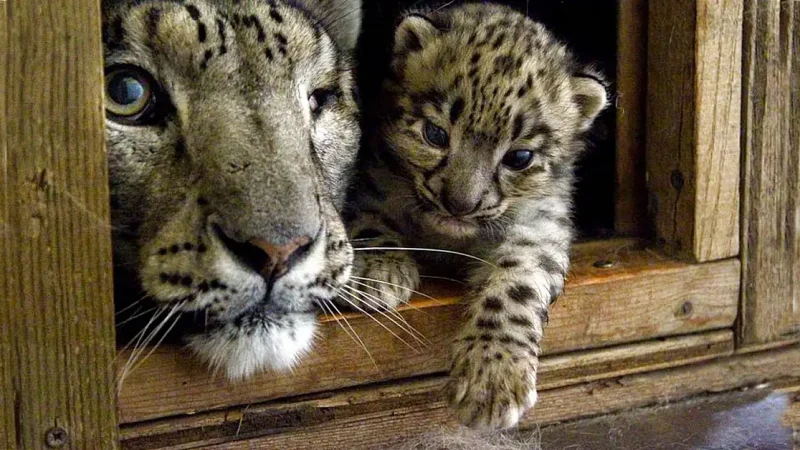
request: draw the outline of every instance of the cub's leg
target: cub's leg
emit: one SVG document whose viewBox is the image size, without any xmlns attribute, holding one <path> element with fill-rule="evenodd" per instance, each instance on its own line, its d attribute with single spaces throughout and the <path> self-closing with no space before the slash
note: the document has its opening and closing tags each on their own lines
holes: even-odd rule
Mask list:
<svg viewBox="0 0 800 450">
<path fill-rule="evenodd" d="M 402 247 L 402 237 L 383 222 L 378 214 L 363 212 L 351 223 L 350 230 L 351 240 L 354 250 L 354 260 L 350 282 L 340 291 L 339 304 L 347 308 L 369 313 L 379 310 L 393 309 L 408 301 L 413 291 L 419 287 L 420 278 L 417 263 L 408 251 L 381 250 L 381 248 L 393 248 Z"/>
<path fill-rule="evenodd" d="M 460 421 L 466 425 L 477 428 L 508 428 L 516 425 L 523 413 L 537 401 L 536 380 L 543 328 L 548 319 L 548 307 L 562 291 L 568 266 L 568 251 L 571 235 L 566 219 L 560 220 L 541 220 L 533 224 L 514 228 L 504 243 L 493 251 L 489 259 L 495 266 L 482 266 L 471 273 L 468 315 L 468 320 L 455 342 L 449 382 L 447 388 L 448 399 L 455 410 Z"/>
</svg>

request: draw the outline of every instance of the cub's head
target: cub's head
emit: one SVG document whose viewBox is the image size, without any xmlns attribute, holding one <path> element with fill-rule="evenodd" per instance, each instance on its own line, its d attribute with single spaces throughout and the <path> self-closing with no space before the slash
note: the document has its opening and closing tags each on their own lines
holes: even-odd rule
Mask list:
<svg viewBox="0 0 800 450">
<path fill-rule="evenodd" d="M 106 122 L 116 259 L 121 270 L 131 270 L 147 298 L 161 306 L 153 323 L 163 323 L 165 329 L 181 317 L 197 319 L 183 333 L 193 351 L 232 378 L 245 377 L 261 369 L 289 367 L 311 345 L 315 324 L 315 303 L 327 301 L 349 276 L 352 254 L 339 214 L 360 137 L 348 54 L 355 44 L 360 22 L 359 1 L 334 0 L 305 7 L 300 1 L 156 0 L 108 1 L 104 8 Z M 348 12 L 347 19 L 327 23 L 324 18 L 340 18 Z"/>
<path fill-rule="evenodd" d="M 582 146 L 582 136 L 608 102 L 603 79 L 590 68 L 578 64 L 568 51 L 541 25 L 506 7 L 476 4 L 405 16 L 395 31 L 391 71 L 383 88 L 383 112 L 379 131 L 384 150 L 413 182 L 421 213 L 417 215 L 427 228 L 453 237 L 473 235 L 482 229 L 490 230 L 502 225 L 521 200 L 556 195 L 567 197 L 571 188 L 573 163 Z"/>
</svg>

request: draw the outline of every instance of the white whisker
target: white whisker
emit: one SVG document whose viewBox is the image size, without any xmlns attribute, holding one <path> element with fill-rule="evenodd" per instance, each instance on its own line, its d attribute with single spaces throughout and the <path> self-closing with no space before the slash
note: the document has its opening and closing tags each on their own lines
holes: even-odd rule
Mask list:
<svg viewBox="0 0 800 450">
<path fill-rule="evenodd" d="M 393 311 L 402 323 L 398 322 L 393 316 L 380 309 L 381 303 L 380 299 L 372 295 L 349 286 L 345 285 L 343 287 L 357 294 L 365 296 L 364 301 L 370 301 L 367 305 L 379 314 L 380 314 L 399 328 L 408 334 L 422 345 L 427 347 L 427 342 L 424 341 L 424 336 L 407 322 L 401 315 L 395 311 Z"/>
<path fill-rule="evenodd" d="M 349 322 L 341 313 L 332 301 L 325 301 L 323 298 L 323 302 L 319 303 L 324 311 L 326 302 L 331 315 L 344 332 L 365 351 L 371 361 L 378 372 L 381 372 L 375 360 L 364 343 L 352 327 Z M 340 316 L 350 330 L 350 332 L 342 325 L 338 316 Z M 332 311 L 335 310 L 335 315 Z M 349 333 L 352 332 L 352 335 Z"/>
<path fill-rule="evenodd" d="M 402 338 L 393 331 L 379 320 L 374 317 L 362 308 L 352 301 L 340 296 L 340 298 L 350 304 L 354 308 L 371 319 L 397 339 L 413 350 L 418 350 Z M 350 292 L 345 291 L 341 291 L 340 294 L 342 293 L 347 295 L 354 299 L 357 303 L 361 300 Z"/>
<path fill-rule="evenodd" d="M 439 253 L 450 254 L 461 256 L 475 260 L 496 268 L 496 265 L 484 259 L 466 253 L 448 250 L 427 248 L 399 247 L 361 247 L 359 248 L 354 248 L 353 251 L 415 251 Z"/>
</svg>

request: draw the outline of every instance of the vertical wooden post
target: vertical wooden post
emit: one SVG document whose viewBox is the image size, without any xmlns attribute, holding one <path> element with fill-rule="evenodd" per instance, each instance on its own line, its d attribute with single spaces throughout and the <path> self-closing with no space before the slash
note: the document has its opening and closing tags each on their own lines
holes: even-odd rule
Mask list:
<svg viewBox="0 0 800 450">
<path fill-rule="evenodd" d="M 647 0 L 621 0 L 618 6 L 618 45 L 617 78 L 616 151 L 615 231 L 619 234 L 628 235 L 644 235 L 647 228 L 646 208 L 647 198 L 645 183 L 645 128 L 647 67 Z"/>
<path fill-rule="evenodd" d="M 648 61 L 647 152 L 646 159 L 650 205 L 658 239 L 673 253 L 701 262 L 731 257 L 739 254 L 739 214 L 741 69 L 742 16 L 743 0 L 651 0 L 649 4 Z"/>
<path fill-rule="evenodd" d="M 115 357 L 113 298 L 108 191 L 103 126 L 101 19 L 99 0 L 12 0 L 0 3 L 4 7 L 0 63 L 3 109 L 0 113 L 2 176 L 0 183 L 0 223 L 2 227 L 0 278 L 0 322 L 3 328 L 2 376 L 3 402 L 0 408 L 0 444 L 3 448 L 34 449 L 54 448 L 115 449 L 117 434 L 113 365 Z"/>
<path fill-rule="evenodd" d="M 780 0 L 747 0 L 745 8 L 744 38 L 743 157 L 743 200 L 742 231 L 743 295 L 742 313 L 739 324 L 741 344 L 760 343 L 800 333 L 800 4 Z"/>
</svg>

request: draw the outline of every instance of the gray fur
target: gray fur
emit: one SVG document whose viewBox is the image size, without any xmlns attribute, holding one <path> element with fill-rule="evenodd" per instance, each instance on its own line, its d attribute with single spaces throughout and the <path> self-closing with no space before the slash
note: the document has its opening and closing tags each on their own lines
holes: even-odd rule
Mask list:
<svg viewBox="0 0 800 450">
<path fill-rule="evenodd" d="M 166 306 L 185 302 L 182 311 L 207 313 L 207 330 L 187 337 L 190 346 L 208 363 L 235 379 L 248 376 L 264 368 L 287 368 L 310 347 L 315 325 L 315 302 L 328 300 L 349 276 L 352 254 L 339 214 L 360 138 L 349 56 L 359 31 L 359 0 L 330 1 L 301 9 L 305 3 L 252 0 L 195 0 L 184 2 L 147 0 L 104 2 L 105 65 L 131 64 L 148 71 L 166 92 L 175 110 L 157 124 L 134 126 L 107 118 L 106 125 L 116 258 L 122 268 L 133 268 L 147 297 Z M 299 235 L 315 239 L 306 256 L 272 284 L 234 255 L 220 236 L 243 242 L 256 238 L 281 246 Z M 337 96 L 316 115 L 310 113 L 308 97 L 318 88 L 336 88 Z M 337 21 L 342 10 L 357 11 L 344 22 Z"/>
</svg>

